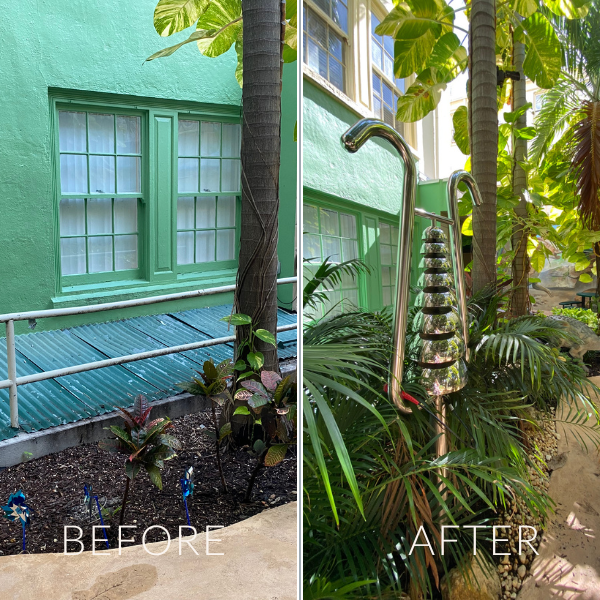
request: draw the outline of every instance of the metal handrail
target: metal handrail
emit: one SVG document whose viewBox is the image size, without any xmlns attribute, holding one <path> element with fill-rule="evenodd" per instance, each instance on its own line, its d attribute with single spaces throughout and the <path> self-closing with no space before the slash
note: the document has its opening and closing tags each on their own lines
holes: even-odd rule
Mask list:
<svg viewBox="0 0 600 600">
<path fill-rule="evenodd" d="M 235 335 L 164 348 L 67 367 L 21 377 L 16 376 L 16 352 L 14 326 L 15 321 L 29 320 L 62 316 L 85 314 L 136 306 L 141 306 L 235 291 L 236 285 L 225 286 L 152 297 L 80 307 L 11 313 L 0 315 L 0 322 L 6 323 L 6 335 L 8 378 L 0 381 L 0 389 L 9 389 L 11 427 L 18 428 L 18 386 L 73 374 L 137 361 L 236 341 Z M 278 285 L 297 283 L 297 277 L 289 277 L 276 280 Z M 297 324 L 278 327 L 277 332 L 289 331 L 298 328 Z"/>
</svg>

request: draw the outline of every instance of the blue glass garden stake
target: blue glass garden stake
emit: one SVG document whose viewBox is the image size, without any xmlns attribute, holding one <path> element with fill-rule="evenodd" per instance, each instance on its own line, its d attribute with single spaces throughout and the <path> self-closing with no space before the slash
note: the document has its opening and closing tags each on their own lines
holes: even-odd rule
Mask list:
<svg viewBox="0 0 600 600">
<path fill-rule="evenodd" d="M 25 495 L 21 490 L 16 493 L 10 495 L 8 500 L 7 505 L 1 507 L 4 512 L 5 517 L 14 522 L 18 520 L 22 525 L 22 550 L 24 554 L 26 551 L 26 527 L 30 522 L 30 507 L 25 502 Z"/>
<path fill-rule="evenodd" d="M 92 500 L 93 499 L 92 495 L 92 485 L 84 484 L 84 503 L 88 510 L 90 523 L 92 519 L 92 509 L 93 505 Z"/>
<path fill-rule="evenodd" d="M 94 496 L 100 520 L 102 526 L 105 539 L 105 541 L 107 549 L 110 549 L 107 535 L 102 516 L 101 509 L 99 503 L 98 496 Z"/>
<path fill-rule="evenodd" d="M 187 502 L 187 496 L 193 495 L 194 484 L 193 481 L 193 467 L 189 467 L 185 473 L 185 478 L 180 479 L 181 486 L 184 505 L 185 507 L 188 526 L 192 527 L 191 526 Z"/>
</svg>

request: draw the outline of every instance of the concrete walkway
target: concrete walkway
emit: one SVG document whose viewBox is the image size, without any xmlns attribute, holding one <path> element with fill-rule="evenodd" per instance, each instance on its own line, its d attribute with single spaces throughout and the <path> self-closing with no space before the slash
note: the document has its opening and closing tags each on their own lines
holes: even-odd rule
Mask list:
<svg viewBox="0 0 600 600">
<path fill-rule="evenodd" d="M 192 544 L 198 555 L 182 539 L 182 550 L 179 556 L 179 539 L 172 540 L 169 551 L 160 556 L 151 556 L 140 546 L 124 547 L 120 557 L 117 550 L 111 550 L 105 555 L 93 555 L 88 552 L 77 555 L 49 554 L 11 556 L 0 558 L 0 599 L 5 600 L 260 600 L 297 600 L 297 502 L 262 512 L 262 513 L 226 528 L 210 531 L 210 539 L 222 541 L 209 543 L 210 552 L 224 554 L 206 556 L 206 533 L 199 534 Z M 166 541 L 147 545 L 148 552 L 159 553 L 166 549 Z M 123 538 L 130 537 L 130 530 L 124 532 Z"/>
<path fill-rule="evenodd" d="M 548 600 L 554 598 L 573 600 L 600 600 L 600 464 L 598 455 L 590 444 L 588 454 L 580 446 L 572 432 L 559 425 L 558 430 L 561 435 L 558 446 L 557 465 L 550 478 L 549 494 L 557 504 L 555 514 L 551 516 L 538 551 L 539 555 L 532 564 L 532 576 L 527 580 L 518 596 L 518 600 Z M 600 388 L 600 377 L 595 377 L 591 380 Z"/>
</svg>

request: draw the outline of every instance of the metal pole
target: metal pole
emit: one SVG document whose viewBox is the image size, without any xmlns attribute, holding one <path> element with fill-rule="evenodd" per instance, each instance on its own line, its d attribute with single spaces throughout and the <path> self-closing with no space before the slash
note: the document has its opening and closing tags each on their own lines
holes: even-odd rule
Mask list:
<svg viewBox="0 0 600 600">
<path fill-rule="evenodd" d="M 454 256 L 454 269 L 455 281 L 458 287 L 459 299 L 459 308 L 462 324 L 462 329 L 465 346 L 465 358 L 468 363 L 470 351 L 468 346 L 469 338 L 469 329 L 467 307 L 466 292 L 464 280 L 464 269 L 461 238 L 461 229 L 458 205 L 458 185 L 462 182 L 467 186 L 471 194 L 473 204 L 477 206 L 481 205 L 481 195 L 476 182 L 472 175 L 468 172 L 459 170 L 452 173 L 448 180 L 447 187 L 447 191 L 450 217 L 452 221 L 451 227 L 453 252 Z"/>
<path fill-rule="evenodd" d="M 417 168 L 409 146 L 395 129 L 377 119 L 362 119 L 344 133 L 342 137 L 343 148 L 352 153 L 357 152 L 370 137 L 380 137 L 387 140 L 396 148 L 404 165 L 404 176 L 399 225 L 399 239 L 397 263 L 396 301 L 395 308 L 393 336 L 393 353 L 391 363 L 391 376 L 388 388 L 391 398 L 400 411 L 409 415 L 413 410 L 402 400 L 401 392 L 406 332 L 408 328 L 408 310 L 412 248 L 416 198 Z"/>
<path fill-rule="evenodd" d="M 433 398 L 434 408 L 440 422 L 434 419 L 435 434 L 438 436 L 435 445 L 435 451 L 438 458 L 448 453 L 448 446 L 447 431 L 444 426 L 446 422 L 446 406 L 444 402 L 443 396 L 436 396 Z M 440 469 L 440 472 L 443 477 L 447 477 L 447 470 L 445 467 Z M 442 485 L 441 479 L 439 480 L 440 486 Z"/>
<path fill-rule="evenodd" d="M 14 321 L 10 320 L 6 322 L 6 336 L 7 358 L 7 370 L 8 380 L 10 381 L 9 390 L 10 413 L 11 427 L 15 428 L 19 428 L 18 409 L 18 398 L 16 366 L 15 336 L 14 329 Z"/>
</svg>

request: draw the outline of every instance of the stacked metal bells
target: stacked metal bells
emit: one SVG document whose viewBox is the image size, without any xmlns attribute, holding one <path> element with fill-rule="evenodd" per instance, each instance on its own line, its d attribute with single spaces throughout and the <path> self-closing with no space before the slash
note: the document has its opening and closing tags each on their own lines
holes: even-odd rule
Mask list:
<svg viewBox="0 0 600 600">
<path fill-rule="evenodd" d="M 419 333 L 419 337 L 415 339 L 417 362 L 423 368 L 421 382 L 432 396 L 443 395 L 460 389 L 467 384 L 467 368 L 463 359 L 465 352 L 465 343 L 462 337 L 461 322 L 457 307 L 457 299 L 447 236 L 441 228 L 432 225 L 423 232 L 422 259 L 419 268 L 424 269 L 419 280 L 419 285 L 422 289 L 416 300 L 416 305 L 422 310 L 416 315 L 415 328 Z"/>
</svg>

